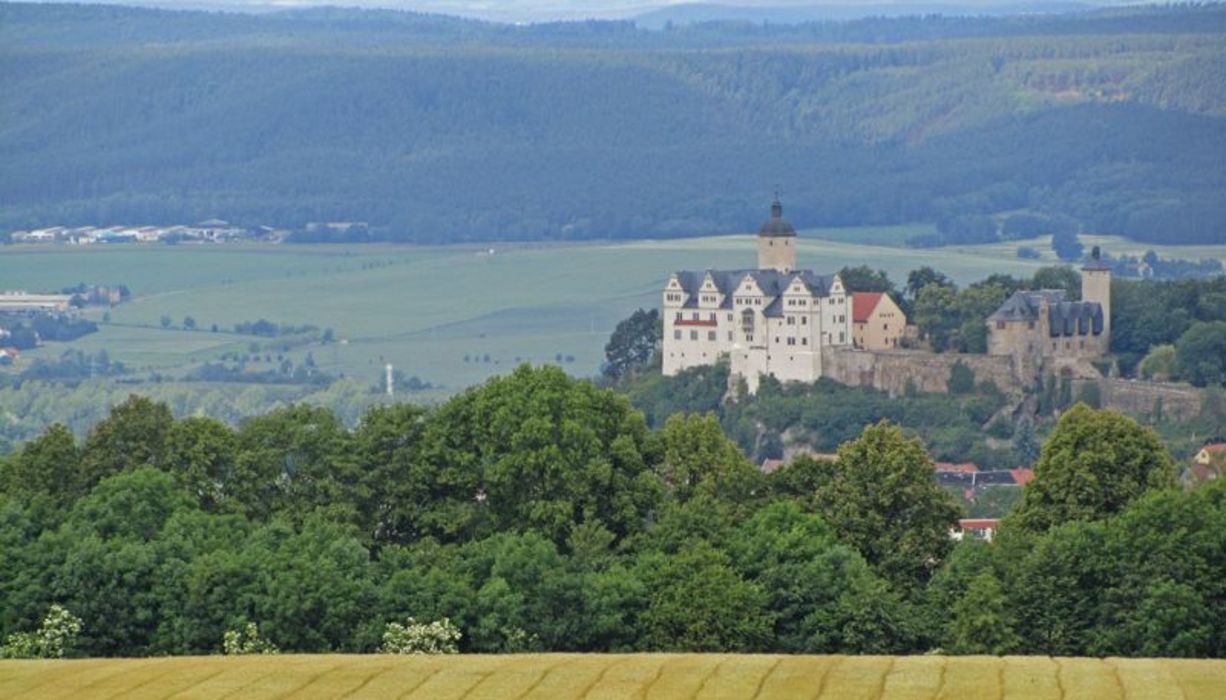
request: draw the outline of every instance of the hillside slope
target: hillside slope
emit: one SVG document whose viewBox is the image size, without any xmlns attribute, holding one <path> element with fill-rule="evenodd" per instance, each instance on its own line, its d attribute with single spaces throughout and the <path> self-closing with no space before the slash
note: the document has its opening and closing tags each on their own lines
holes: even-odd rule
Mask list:
<svg viewBox="0 0 1226 700">
<path fill-rule="evenodd" d="M 1226 236 L 1226 50 L 1222 8 L 1200 8 L 1200 23 L 1187 21 L 1187 9 L 1143 13 L 1113 32 L 1076 15 L 1020 36 L 1004 24 L 993 39 L 951 38 L 870 45 L 749 28 L 655 33 L 615 23 L 524 28 L 399 13 L 302 12 L 264 18 L 103 8 L 0 5 L 0 229 L 57 224 L 176 223 L 214 217 L 291 227 L 315 220 L 367 220 L 385 237 L 418 241 L 514 238 L 591 238 L 731 232 L 754 227 L 774 186 L 783 186 L 791 218 L 800 226 L 900 223 L 1028 209 L 1075 217 L 1092 230 L 1166 242 L 1220 242 Z M 901 18 L 883 27 L 906 38 L 923 37 L 930 26 Z"/>
<path fill-rule="evenodd" d="M 26 698 L 113 697 L 152 699 L 185 696 L 200 698 L 399 698 L 432 699 L 518 698 L 522 700 L 554 700 L 640 697 L 646 700 L 741 698 L 793 700 L 800 698 L 940 698 L 977 700 L 999 697 L 1023 697 L 1034 700 L 1077 698 L 1112 700 L 1137 697 L 1197 700 L 1221 697 L 1226 690 L 1226 662 L 1218 660 L 1062 659 L 1043 657 L 845 657 L 840 656 L 662 655 L 535 655 L 426 657 L 342 656 L 216 657 L 24 662 L 0 661 L 0 694 L 15 700 Z"/>
</svg>

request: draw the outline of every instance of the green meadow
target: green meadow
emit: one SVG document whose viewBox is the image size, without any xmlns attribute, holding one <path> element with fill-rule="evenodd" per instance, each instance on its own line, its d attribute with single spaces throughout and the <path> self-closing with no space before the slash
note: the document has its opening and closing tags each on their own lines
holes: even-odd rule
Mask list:
<svg viewBox="0 0 1226 700">
<path fill-rule="evenodd" d="M 200 245 L 119 247 L 9 247 L 0 252 L 0 287 L 48 291 L 82 282 L 128 285 L 135 299 L 111 310 L 100 331 L 71 344 L 53 343 L 27 354 L 25 361 L 58 355 L 69 347 L 91 352 L 104 350 L 133 369 L 172 377 L 229 352 L 249 352 L 256 342 L 261 353 L 281 353 L 277 342 L 231 333 L 235 323 L 267 319 L 275 323 L 333 328 L 338 343 L 283 351 L 298 362 L 310 351 L 321 369 L 374 383 L 388 364 L 453 392 L 523 362 L 557 362 L 579 376 L 595 374 L 603 359 L 603 346 L 614 324 L 636 308 L 656 306 L 662 283 L 671 270 L 748 267 L 755 263 L 754 239 L 746 235 L 601 244 L 502 245 L 486 247 Z M 860 264 L 883 268 L 900 283 L 910 269 L 930 264 L 964 284 L 996 272 L 1023 274 L 1055 261 L 1044 239 L 986 246 L 914 250 L 900 245 L 909 236 L 929 229 L 924 225 L 804 231 L 799 246 L 800 265 L 825 272 Z M 1226 245 L 1193 249 L 1159 248 L 1161 255 L 1226 258 Z M 1112 251 L 1142 252 L 1149 247 L 1117 239 L 1086 237 L 1087 245 L 1097 243 Z M 1029 244 L 1045 254 L 1040 261 L 1017 259 L 1016 247 Z M 181 329 L 186 316 L 196 319 L 198 331 Z M 160 326 L 163 315 L 173 320 L 169 330 Z M 102 309 L 87 312 L 101 322 Z"/>
<path fill-rule="evenodd" d="M 422 657 L 354 656 L 190 657 L 122 660 L 102 659 L 63 661 L 0 661 L 0 695 L 12 699 L 111 698 L 158 700 L 165 698 L 305 698 L 320 699 L 399 698 L 423 700 L 465 700 L 514 698 L 518 700 L 615 700 L 816 699 L 980 700 L 1002 698 L 1037 700 L 1123 700 L 1127 698 L 1209 700 L 1226 694 L 1226 662 L 1218 660 L 1102 659 L 1031 657 L 970 657 L 794 656 L 666 654 L 602 655 L 543 654 L 531 655 Z"/>
</svg>

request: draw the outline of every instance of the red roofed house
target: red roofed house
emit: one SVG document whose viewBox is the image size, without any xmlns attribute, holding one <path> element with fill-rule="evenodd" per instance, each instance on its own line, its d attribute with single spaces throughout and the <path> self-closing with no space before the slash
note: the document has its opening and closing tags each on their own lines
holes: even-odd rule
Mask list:
<svg viewBox="0 0 1226 700">
<path fill-rule="evenodd" d="M 1204 445 L 1200 451 L 1193 457 L 1191 467 L 1184 475 L 1185 482 L 1190 486 L 1218 478 L 1221 474 L 1226 473 L 1226 443 L 1213 443 Z"/>
<path fill-rule="evenodd" d="M 956 540 L 961 540 L 968 534 L 975 537 L 989 541 L 991 541 L 996 530 L 999 528 L 1000 519 L 960 519 L 957 529 L 951 532 L 951 537 Z"/>
<path fill-rule="evenodd" d="M 1024 486 L 1034 479 L 1034 473 L 1032 469 L 1028 468 L 1019 468 L 1009 470 L 1015 484 L 1019 486 Z"/>
<path fill-rule="evenodd" d="M 883 350 L 897 348 L 899 340 L 905 332 L 907 320 L 901 309 L 887 294 L 879 292 L 857 292 L 852 295 L 853 318 L 852 337 L 854 346 L 859 349 L 872 350 Z"/>
<path fill-rule="evenodd" d="M 977 466 L 973 463 L 964 463 L 934 462 L 934 469 L 936 472 L 949 473 L 955 473 L 972 474 L 978 471 Z"/>
<path fill-rule="evenodd" d="M 1220 462 L 1226 462 L 1226 443 L 1205 444 L 1193 459 L 1194 463 L 1210 466 Z"/>
</svg>

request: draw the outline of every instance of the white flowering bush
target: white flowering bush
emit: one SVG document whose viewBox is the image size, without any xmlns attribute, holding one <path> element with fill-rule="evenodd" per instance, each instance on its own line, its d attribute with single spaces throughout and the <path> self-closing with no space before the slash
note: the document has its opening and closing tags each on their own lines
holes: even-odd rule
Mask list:
<svg viewBox="0 0 1226 700">
<path fill-rule="evenodd" d="M 393 622 L 386 626 L 383 636 L 382 653 L 397 654 L 458 654 L 458 643 L 462 636 L 460 631 L 448 618 L 428 623 L 420 623 L 410 616 L 405 625 Z"/>
<path fill-rule="evenodd" d="M 82 627 L 82 621 L 65 608 L 56 604 L 50 607 L 40 627 L 37 631 L 9 635 L 0 649 L 0 658 L 62 658 L 73 649 Z"/>
<path fill-rule="evenodd" d="M 241 628 L 226 631 L 223 636 L 223 654 L 228 655 L 279 654 L 279 648 L 270 641 L 262 637 L 255 623 L 248 622 Z"/>
</svg>

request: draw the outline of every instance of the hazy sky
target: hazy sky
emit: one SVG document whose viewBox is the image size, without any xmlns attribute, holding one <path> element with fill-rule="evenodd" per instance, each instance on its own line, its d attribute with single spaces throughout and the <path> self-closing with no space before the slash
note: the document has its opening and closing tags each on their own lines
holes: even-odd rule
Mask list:
<svg viewBox="0 0 1226 700">
<path fill-rule="evenodd" d="M 667 5 L 692 3 L 696 0 L 91 0 L 111 4 L 126 4 L 188 9 L 257 7 L 261 8 L 318 6 L 327 5 L 390 8 L 476 17 L 504 21 L 538 21 L 555 19 L 610 18 L 629 17 Z M 875 6 L 890 5 L 905 7 L 909 5 L 955 5 L 965 7 L 985 7 L 1022 4 L 1028 0 L 819 0 L 714 0 L 711 4 L 769 7 L 803 7 L 871 5 Z M 1072 0 L 1088 4 L 1124 4 L 1108 0 Z"/>
</svg>

